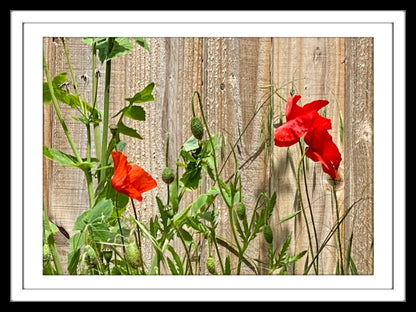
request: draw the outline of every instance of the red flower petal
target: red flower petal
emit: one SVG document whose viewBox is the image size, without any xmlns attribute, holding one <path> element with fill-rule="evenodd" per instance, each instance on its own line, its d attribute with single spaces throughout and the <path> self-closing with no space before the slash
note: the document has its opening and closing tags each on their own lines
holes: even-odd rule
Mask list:
<svg viewBox="0 0 416 312">
<path fill-rule="evenodd" d="M 130 165 L 127 161 L 127 157 L 122 153 L 114 150 L 111 154 L 113 159 L 114 167 L 114 173 L 112 179 L 112 185 L 115 190 L 128 196 L 139 201 L 142 201 L 142 193 L 152 189 L 157 186 L 157 184 L 153 177 L 142 168 L 136 164 Z"/>
<path fill-rule="evenodd" d="M 279 127 L 274 130 L 274 142 L 276 146 L 285 147 L 290 146 L 298 142 L 301 137 L 307 132 L 314 119 L 314 112 L 301 116 L 303 117 L 293 119 L 283 124 Z"/>
<path fill-rule="evenodd" d="M 320 109 L 328 104 L 329 102 L 325 100 L 317 100 L 306 104 L 301 107 L 296 104 L 301 97 L 300 95 L 295 95 L 288 98 L 286 106 L 286 120 L 288 121 L 296 118 L 300 116 L 308 114 L 312 112 L 316 112 Z"/>
<path fill-rule="evenodd" d="M 301 97 L 300 95 L 295 95 L 288 98 L 286 105 L 286 123 L 274 130 L 274 141 L 276 146 L 289 146 L 297 143 L 302 136 L 307 132 L 317 114 L 317 111 L 329 103 L 325 100 L 319 100 L 306 104 L 302 108 L 296 104 Z"/>
<path fill-rule="evenodd" d="M 309 146 L 306 151 L 306 156 L 312 160 L 316 162 L 321 162 L 322 166 L 324 172 L 328 174 L 333 178 L 336 178 L 338 176 L 336 171 L 339 167 L 340 163 L 342 159 L 341 155 L 335 143 L 333 142 L 332 137 L 327 130 L 331 129 L 331 123 L 330 119 L 324 117 L 318 116 L 314 121 L 304 138 L 305 141 Z"/>
<path fill-rule="evenodd" d="M 154 188 L 158 185 L 157 184 L 153 177 L 142 168 L 140 166 L 133 164 L 129 173 L 130 184 L 128 188 L 129 193 L 129 197 L 142 201 L 142 197 L 141 194 Z"/>
<path fill-rule="evenodd" d="M 127 158 L 123 153 L 119 152 L 112 152 L 111 154 L 113 159 L 114 167 L 114 173 L 112 179 L 112 185 L 114 189 L 118 192 L 125 194 L 127 193 L 126 189 L 129 182 L 128 181 L 128 174 L 130 170 L 130 166 L 127 161 Z"/>
</svg>

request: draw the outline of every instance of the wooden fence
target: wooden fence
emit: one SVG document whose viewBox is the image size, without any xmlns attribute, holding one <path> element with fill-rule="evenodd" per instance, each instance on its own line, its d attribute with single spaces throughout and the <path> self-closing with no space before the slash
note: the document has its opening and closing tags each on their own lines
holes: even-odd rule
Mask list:
<svg viewBox="0 0 416 312">
<path fill-rule="evenodd" d="M 276 245 L 282 245 L 288 233 L 293 233 L 290 248 L 292 254 L 309 248 L 304 221 L 300 215 L 280 224 L 281 219 L 299 209 L 295 170 L 300 158 L 297 146 L 286 148 L 273 146 L 263 149 L 269 111 L 267 107 L 273 107 L 273 119 L 276 124 L 280 113 L 284 113 L 285 102 L 276 95 L 271 96 L 271 90 L 277 90 L 286 99 L 292 91 L 301 95 L 303 104 L 318 99 L 329 100 L 325 115 L 332 120 L 331 134 L 342 155 L 339 180 L 337 186 L 337 198 L 342 212 L 354 205 L 341 227 L 343 249 L 345 254 L 353 233 L 351 256 L 359 274 L 373 274 L 373 38 L 169 38 L 147 38 L 149 52 L 137 46 L 129 53 L 113 61 L 110 96 L 110 109 L 114 114 L 126 104 L 125 98 L 132 96 L 151 82 L 155 82 L 154 101 L 145 104 L 146 122 L 127 124 L 138 128 L 143 140 L 124 138 L 127 143 L 125 151 L 129 159 L 143 167 L 155 177 L 159 186 L 145 194 L 139 208 L 143 222 L 158 213 L 155 195 L 165 200 L 166 194 L 161 175 L 165 162 L 166 131 L 170 133 L 169 163 L 175 164 L 181 145 L 191 136 L 189 125 L 192 114 L 190 101 L 193 91 L 198 91 L 202 97 L 204 109 L 211 132 L 224 134 L 227 148 L 236 141 L 243 128 L 249 125 L 238 145 L 237 160 L 240 165 L 249 160 L 241 171 L 246 206 L 252 208 L 259 192 L 277 193 L 277 201 L 271 223 Z M 67 230 L 72 236 L 74 220 L 88 207 L 88 197 L 84 175 L 81 170 L 62 166 L 44 158 L 44 200 L 50 219 Z M 334 203 L 331 184 L 319 163 L 309 162 L 307 176 L 319 242 L 324 240 L 335 220 Z M 87 100 L 91 99 L 91 81 L 80 77 L 85 74 L 91 78 L 92 50 L 78 38 L 66 38 L 66 44 L 81 93 Z M 44 145 L 72 153 L 52 105 L 44 105 Z M 44 52 L 51 75 L 69 71 L 62 45 L 59 40 L 44 37 Z M 86 130 L 71 118 L 75 111 L 62 104 L 64 118 L 81 154 L 85 154 Z M 320 256 L 320 274 L 335 274 L 337 255 L 336 243 L 332 238 Z M 254 258 L 263 259 L 267 258 L 265 241 L 260 235 L 247 252 Z M 220 207 L 218 231 L 225 237 L 230 237 L 227 209 Z M 56 237 L 61 258 L 65 268 L 68 241 L 59 232 Z M 98 105 L 102 109 L 104 79 L 100 79 Z M 234 163 L 230 162 L 222 174 L 227 178 L 234 170 Z M 184 201 L 190 203 L 198 197 L 198 191 L 190 192 Z M 304 257 L 296 265 L 294 274 L 302 274 Z M 144 249 L 145 261 L 152 257 L 151 246 Z M 97 61 L 99 71 L 104 78 L 105 66 Z M 243 274 L 253 274 L 249 268 L 243 268 Z M 208 274 L 202 264 L 200 274 Z M 211 187 L 203 182 L 202 189 Z"/>
</svg>

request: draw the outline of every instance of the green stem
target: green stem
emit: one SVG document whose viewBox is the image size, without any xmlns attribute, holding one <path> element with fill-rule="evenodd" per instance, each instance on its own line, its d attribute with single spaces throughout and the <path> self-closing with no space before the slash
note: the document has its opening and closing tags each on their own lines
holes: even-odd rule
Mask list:
<svg viewBox="0 0 416 312">
<path fill-rule="evenodd" d="M 314 219 L 312 208 L 309 195 L 307 182 L 306 173 L 306 168 L 305 164 L 304 157 L 302 157 L 303 174 L 305 189 L 308 204 L 311 220 L 314 234 L 316 250 L 317 252 L 318 248 L 318 243 L 317 232 Z M 302 155 L 304 153 L 303 150 L 301 142 L 299 140 L 299 144 Z M 318 270 L 319 266 L 319 260 L 317 257 L 316 266 L 316 270 Z"/>
<path fill-rule="evenodd" d="M 89 169 L 85 169 L 87 170 L 83 170 L 86 178 L 87 187 L 88 191 L 90 206 L 91 207 L 95 206 L 94 205 L 94 189 L 92 177 L 91 170 Z"/>
<path fill-rule="evenodd" d="M 98 78 L 99 76 L 97 71 L 96 70 L 97 67 L 96 62 L 97 57 L 96 54 L 96 44 L 94 41 L 92 48 L 92 101 L 93 105 L 92 114 L 94 113 L 96 106 L 97 101 L 98 85 Z M 99 124 L 98 122 L 94 122 L 93 126 L 94 128 L 94 137 L 96 156 L 99 161 L 101 161 L 101 134 Z"/>
<path fill-rule="evenodd" d="M 45 56 L 43 54 L 43 60 L 44 66 L 43 66 L 46 76 L 47 82 L 51 96 L 54 107 L 55 110 L 59 121 L 60 121 L 61 125 L 69 143 L 74 154 L 78 162 L 81 164 L 82 160 L 73 140 L 72 139 L 62 115 L 59 107 L 58 102 L 55 96 L 51 78 L 46 62 Z"/>
<path fill-rule="evenodd" d="M 202 119 L 207 132 L 212 151 L 213 155 L 214 168 L 216 180 L 213 184 L 218 183 L 218 184 L 222 198 L 224 199 L 225 197 L 223 192 L 224 192 L 222 188 L 218 182 L 220 178 L 219 175 L 216 156 L 215 155 L 215 148 L 210 131 L 209 130 L 208 124 L 206 120 L 202 104 L 201 98 L 199 92 L 195 91 L 194 91 L 192 95 L 192 108 L 194 105 L 194 98 L 195 94 L 197 95 Z M 223 269 L 220 253 L 218 253 L 219 260 L 221 264 L 221 265 Z M 235 231 L 232 225 L 232 229 L 235 237 Z M 216 247 L 216 240 L 214 235 L 214 240 Z M 229 205 L 228 204 L 226 200 L 224 200 L 227 206 Z M 227 208 L 230 210 L 231 206 Z M 232 217 L 230 213 L 230 218 Z"/>
<path fill-rule="evenodd" d="M 131 201 L 134 213 L 135 220 L 137 221 L 136 223 L 137 234 L 138 241 L 137 241 L 139 248 L 140 258 L 142 259 L 141 264 L 143 274 L 145 274 L 145 271 L 143 258 L 142 251 L 141 236 L 141 232 L 138 224 L 137 223 L 139 220 L 134 203 L 134 201 L 132 198 Z"/>
<path fill-rule="evenodd" d="M 304 206 L 303 202 L 301 189 L 300 184 L 300 176 L 299 178 L 300 173 L 301 165 L 305 156 L 304 152 L 301 157 L 301 161 L 299 162 L 297 176 L 297 183 L 299 198 L 302 213 L 306 227 L 308 236 L 309 250 L 310 248 L 312 258 L 315 258 L 312 244 L 312 240 L 309 225 Z M 316 275 L 318 272 L 318 268 L 316 263 L 314 263 L 314 267 Z"/>
<path fill-rule="evenodd" d="M 121 243 L 122 241 L 122 246 L 124 257 L 125 260 L 126 252 L 126 251 L 124 239 L 123 235 L 122 230 L 120 219 L 120 218 L 117 205 L 118 199 L 118 193 L 116 193 L 116 198 L 115 202 L 116 204 L 115 209 L 116 211 L 117 221 L 120 233 Z M 126 270 L 128 275 L 130 275 L 130 274 L 127 262 L 125 263 L 126 267 Z"/>
<path fill-rule="evenodd" d="M 331 238 L 335 233 L 348 214 L 356 204 L 365 199 L 370 199 L 368 198 L 360 198 L 351 205 L 344 213 L 342 217 L 338 219 L 336 223 L 333 226 L 325 239 L 318 250 L 318 253 L 314 256 L 309 265 L 305 268 L 304 273 L 304 274 L 308 274 L 309 271 L 314 263 L 316 259 L 322 251 Z"/>
<path fill-rule="evenodd" d="M 106 63 L 105 76 L 104 99 L 103 125 L 102 141 L 101 146 L 101 152 L 100 154 L 103 158 L 107 152 L 106 147 L 107 149 L 108 124 L 109 118 L 109 106 L 110 94 L 111 72 L 111 60 L 107 60 Z M 106 171 L 107 161 L 106 157 L 101 160 L 101 166 L 102 168 L 100 176 L 100 180 L 104 179 L 106 175 Z M 114 42 L 114 38 L 108 38 L 108 46 L 107 55 L 109 54 L 113 47 Z"/>
<path fill-rule="evenodd" d="M 89 122 L 86 126 L 87 130 L 87 162 L 90 162 L 91 160 L 91 128 Z"/>
<path fill-rule="evenodd" d="M 62 267 L 59 258 L 54 239 L 50 226 L 49 220 L 44 203 L 43 206 L 43 225 L 47 228 L 43 230 L 45 231 L 43 232 L 50 233 L 46 243 L 48 243 L 50 249 L 57 274 L 62 275 L 63 273 Z"/>
<path fill-rule="evenodd" d="M 337 230 L 337 234 L 338 246 L 339 250 L 340 264 L 341 274 L 344 275 L 344 268 L 343 253 L 341 241 L 341 236 L 340 229 L 338 226 Z M 332 184 L 334 200 L 335 200 L 336 211 L 337 223 L 339 219 L 339 207 L 336 194 L 335 180 L 333 178 L 332 180 Z"/>
<path fill-rule="evenodd" d="M 181 232 L 177 226 L 175 225 L 176 232 L 178 235 L 178 236 L 184 247 L 185 252 L 187 259 L 187 264 L 185 270 L 185 275 L 189 267 L 190 270 L 190 274 L 193 275 L 192 264 L 191 259 L 188 248 L 187 249 L 186 243 Z"/>
</svg>

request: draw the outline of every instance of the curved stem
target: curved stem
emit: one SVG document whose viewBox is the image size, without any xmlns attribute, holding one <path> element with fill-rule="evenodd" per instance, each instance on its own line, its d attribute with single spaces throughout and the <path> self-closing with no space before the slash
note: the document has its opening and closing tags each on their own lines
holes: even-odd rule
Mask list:
<svg viewBox="0 0 416 312">
<path fill-rule="evenodd" d="M 144 262 L 143 260 L 142 249 L 141 238 L 141 234 L 140 229 L 138 224 L 136 222 L 137 236 L 138 241 L 137 241 L 139 248 L 140 258 L 142 259 L 141 264 L 143 274 L 145 274 Z M 134 216 L 137 222 L 139 222 L 139 219 L 137 215 L 136 209 L 134 204 L 134 200 L 132 198 L 131 201 L 134 213 Z"/>
<path fill-rule="evenodd" d="M 200 96 L 199 92 L 195 91 L 194 91 L 192 95 L 191 103 L 192 101 L 192 108 L 194 105 L 194 98 L 195 94 L 197 95 L 202 118 L 205 128 L 207 132 L 212 151 L 213 155 L 214 168 L 215 174 L 215 179 L 216 179 L 213 184 L 218 183 L 220 192 L 223 199 L 225 198 L 223 189 L 222 188 L 218 182 L 220 179 L 218 170 L 217 161 L 215 154 L 215 149 L 211 134 L 207 123 L 202 105 L 201 97 Z M 222 263 L 221 257 L 219 251 L 218 253 L 219 261 L 220 261 L 223 271 L 224 269 Z M 225 200 L 223 201 L 227 204 L 229 211 L 230 215 L 229 213 L 230 218 L 232 217 L 230 211 L 231 207 L 229 207 L 227 201 Z M 235 230 L 232 225 L 232 229 L 232 230 L 234 237 L 236 237 Z M 216 239 L 214 235 L 214 238 L 214 243 L 217 248 Z M 231 226 L 232 224 L 230 219 Z"/>
<path fill-rule="evenodd" d="M 341 274 L 344 275 L 344 268 L 343 253 L 341 241 L 341 234 L 340 227 L 338 227 L 337 230 L 337 236 L 339 252 L 340 262 L 340 266 Z M 338 222 L 340 218 L 339 213 L 339 207 L 336 194 L 335 181 L 336 180 L 332 179 L 333 196 L 334 196 L 336 211 L 337 222 Z"/>
<path fill-rule="evenodd" d="M 124 256 L 125 258 L 126 252 L 126 251 L 124 239 L 122 232 L 121 221 L 120 223 L 120 218 L 117 205 L 118 199 L 118 193 L 116 193 L 116 201 L 115 199 L 116 206 L 115 208 L 116 212 L 117 220 L 120 233 L 121 240 L 122 244 L 122 247 Z M 127 262 L 126 263 L 126 270 L 128 275 L 130 274 Z"/>
<path fill-rule="evenodd" d="M 303 174 L 304 180 L 305 190 L 311 219 L 314 234 L 315 242 L 315 247 L 317 252 L 319 247 L 318 244 L 317 232 L 316 228 L 313 213 L 311 204 L 309 196 L 307 181 L 306 174 L 306 169 L 304 159 L 304 157 L 302 157 Z M 304 154 L 300 140 L 299 143 L 300 149 L 302 154 Z M 317 257 L 316 264 L 316 270 L 318 270 L 319 264 L 318 259 Z"/>
<path fill-rule="evenodd" d="M 302 165 L 305 155 L 305 153 L 302 153 L 301 159 L 298 166 L 297 179 L 297 184 L 301 209 L 304 220 L 306 227 L 308 236 L 309 250 L 310 248 L 312 258 L 315 259 L 312 243 L 312 240 L 309 225 L 304 206 L 303 202 L 301 189 L 300 184 L 300 177 L 299 177 L 301 165 Z M 316 263 L 314 263 L 315 272 L 318 273 L 318 267 Z"/>
</svg>

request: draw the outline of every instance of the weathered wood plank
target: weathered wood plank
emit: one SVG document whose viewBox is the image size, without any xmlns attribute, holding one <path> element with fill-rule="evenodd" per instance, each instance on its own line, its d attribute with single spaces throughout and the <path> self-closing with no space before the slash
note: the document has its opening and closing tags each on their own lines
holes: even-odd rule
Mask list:
<svg viewBox="0 0 416 312">
<path fill-rule="evenodd" d="M 345 169 L 345 208 L 350 207 L 357 200 L 364 199 L 352 209 L 350 215 L 346 221 L 346 233 L 345 238 L 346 242 L 353 234 L 352 258 L 360 274 L 373 274 L 373 190 L 374 163 L 373 140 L 373 132 L 374 90 L 373 83 L 374 79 L 373 62 L 373 38 L 346 38 L 346 78 L 345 82 L 346 96 L 345 125 L 345 160 L 348 165 Z"/>
<path fill-rule="evenodd" d="M 343 152 L 340 128 L 340 120 L 343 116 L 344 80 L 344 73 L 342 63 L 344 56 L 344 38 L 273 38 L 272 80 L 280 95 L 285 99 L 292 93 L 302 95 L 301 103 L 305 104 L 318 99 L 327 99 L 330 103 L 323 111 L 332 122 L 332 129 L 331 134 L 341 153 Z M 308 248 L 308 241 L 307 228 L 302 214 L 291 220 L 282 224 L 278 225 L 280 219 L 296 211 L 301 208 L 296 183 L 298 166 L 300 159 L 300 150 L 298 145 L 287 148 L 275 147 L 274 152 L 274 166 L 272 172 L 272 186 L 278 193 L 278 211 L 275 217 L 276 229 L 279 246 L 283 243 L 289 233 L 292 233 L 292 253 L 297 253 Z M 331 199 L 332 195 L 331 187 L 326 174 L 321 170 L 321 165 L 306 159 L 309 167 L 307 171 L 307 186 L 313 213 L 313 217 L 318 238 L 318 246 L 323 241 L 334 221 L 334 205 Z M 321 261 L 319 273 L 328 274 L 334 274 L 336 249 L 332 242 L 319 257 Z M 285 101 L 276 97 L 276 123 L 285 112 Z M 309 208 L 305 208 L 314 249 L 316 248 Z M 303 178 L 301 178 L 302 197 L 304 205 L 308 207 Z M 297 264 L 295 273 L 299 274 L 303 273 L 303 259 Z M 343 199 L 342 187 L 338 186 L 338 198 Z M 345 164 L 341 163 L 340 173 Z"/>
<path fill-rule="evenodd" d="M 259 87 L 270 83 L 269 70 L 270 39 L 256 38 L 204 38 L 204 69 L 203 84 L 204 107 L 210 130 L 213 134 L 218 133 L 224 135 L 226 147 L 225 155 L 231 152 L 231 146 L 235 144 L 245 127 L 248 126 L 242 137 L 235 149 L 237 157 L 237 166 L 241 165 L 261 148 L 264 138 L 261 137 L 263 123 L 266 110 L 262 110 L 252 119 L 263 98 L 264 92 Z M 261 155 L 249 165 L 241 170 L 243 193 L 245 197 L 243 201 L 247 208 L 249 215 L 253 208 L 258 194 L 267 191 L 267 184 L 268 170 Z M 234 241 L 230 228 L 228 211 L 226 206 L 218 203 L 219 217 L 218 233 L 229 240 Z M 221 178 L 225 181 L 234 173 L 236 165 L 234 159 L 230 157 L 221 174 Z M 252 241 L 252 247 L 247 253 L 257 259 L 260 254 L 259 241 Z M 232 271 L 237 267 L 236 258 L 232 258 L 231 265 Z M 245 275 L 253 272 L 244 267 L 242 271 Z M 224 249 L 223 259 L 230 253 Z"/>
<path fill-rule="evenodd" d="M 158 183 L 158 187 L 145 195 L 144 201 L 136 205 L 143 222 L 148 223 L 149 219 L 159 213 L 157 208 L 156 195 L 165 203 L 167 199 L 167 192 L 166 185 L 161 178 L 161 174 L 165 166 L 166 133 L 169 133 L 169 165 L 174 171 L 181 146 L 191 135 L 189 123 L 192 116 L 191 105 L 191 95 L 194 90 L 201 92 L 202 54 L 202 40 L 198 38 L 147 38 L 150 52 L 138 47 L 128 54 L 128 65 L 125 69 L 128 74 L 127 96 L 131 96 L 138 92 L 151 82 L 155 83 L 154 95 L 155 101 L 142 104 L 146 111 L 146 121 L 142 122 L 131 121 L 126 119 L 126 124 L 137 129 L 139 133 L 143 136 L 143 140 L 124 138 L 128 144 L 125 151 L 131 161 L 138 164 L 151 173 Z M 183 198 L 180 210 L 196 199 L 198 194 L 194 192 L 187 192 Z M 149 262 L 154 254 L 153 247 L 149 243 L 143 250 L 145 261 Z M 178 251 L 183 248 L 183 244 L 175 240 L 173 247 Z"/>
</svg>

